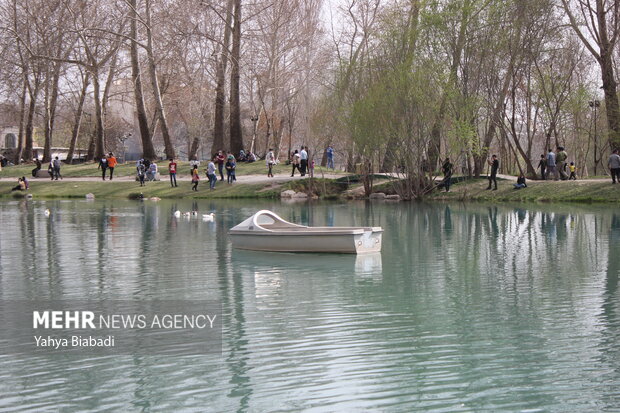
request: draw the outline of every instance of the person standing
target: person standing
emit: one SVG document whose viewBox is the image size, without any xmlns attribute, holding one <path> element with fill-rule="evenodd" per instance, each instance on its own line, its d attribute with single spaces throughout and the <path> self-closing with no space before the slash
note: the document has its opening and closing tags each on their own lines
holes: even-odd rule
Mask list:
<svg viewBox="0 0 620 413">
<path fill-rule="evenodd" d="M 620 157 L 618 149 L 614 149 L 608 160 L 608 166 L 610 170 L 612 179 L 612 184 L 616 184 L 616 178 L 620 183 Z"/>
<path fill-rule="evenodd" d="M 220 180 L 223 181 L 224 180 L 223 171 L 225 160 L 226 159 L 223 153 L 224 152 L 220 150 L 217 155 L 216 158 L 217 165 L 218 167 L 218 171 L 220 176 Z"/>
<path fill-rule="evenodd" d="M 102 172 L 102 179 L 105 180 L 106 173 L 107 167 L 107 158 L 108 157 L 104 156 L 100 159 L 98 167 Z"/>
<path fill-rule="evenodd" d="M 217 180 L 216 169 L 215 165 L 213 161 L 214 160 L 217 160 L 217 156 L 214 156 L 213 160 L 210 161 L 209 161 L 206 172 L 207 172 L 207 178 L 209 179 L 210 189 L 210 190 L 214 190 Z"/>
<path fill-rule="evenodd" d="M 230 153 L 229 151 L 227 158 L 226 157 L 227 162 L 232 162 L 233 167 L 231 176 L 233 182 L 236 181 L 236 172 L 235 174 L 236 168 L 236 164 L 237 158 L 236 160 L 235 156 L 232 151 Z"/>
<path fill-rule="evenodd" d="M 37 176 L 39 170 L 41 170 L 42 166 L 41 161 L 37 158 L 34 159 L 35 163 L 35 167 L 32 171 L 32 176 L 35 177 Z"/>
<path fill-rule="evenodd" d="M 334 150 L 332 146 L 330 145 L 329 145 L 326 150 L 327 160 L 327 168 L 330 169 L 334 169 Z"/>
<path fill-rule="evenodd" d="M 265 159 L 267 167 L 268 167 L 268 172 L 267 176 L 269 177 L 273 177 L 272 169 L 274 164 L 275 164 L 275 157 L 272 147 L 271 149 L 270 147 Z"/>
<path fill-rule="evenodd" d="M 552 172 L 554 176 L 554 180 L 558 181 L 558 175 L 556 163 L 556 156 L 550 147 L 546 158 L 547 162 L 547 167 L 546 178 L 547 180 Z"/>
<path fill-rule="evenodd" d="M 498 160 L 496 155 L 492 155 L 491 160 L 488 160 L 488 164 L 491 166 L 491 170 L 488 180 L 489 178 L 489 184 L 486 190 L 497 190 L 497 174 L 499 166 L 499 160 Z M 494 188 L 492 189 L 492 183 L 494 183 Z"/>
<path fill-rule="evenodd" d="M 301 146 L 300 157 L 300 170 L 301 176 L 305 176 L 307 170 L 308 164 L 308 153 L 305 146 Z"/>
<path fill-rule="evenodd" d="M 51 180 L 54 180 L 55 175 L 54 168 L 54 164 L 53 160 L 50 160 L 48 167 L 48 173 L 50 176 Z"/>
<path fill-rule="evenodd" d="M 192 176 L 191 174 L 192 180 L 191 178 L 192 184 L 192 189 L 193 191 L 197 191 L 197 189 L 199 182 L 199 177 L 198 166 L 196 165 L 194 165 L 192 171 Z"/>
<path fill-rule="evenodd" d="M 296 169 L 301 173 L 300 164 L 300 155 L 298 150 L 295 150 L 291 158 L 292 170 L 291 177 L 293 177 Z"/>
<path fill-rule="evenodd" d="M 541 171 L 541 179 L 544 180 L 546 179 L 546 175 L 547 161 L 544 154 L 541 154 L 539 163 L 537 169 L 540 169 Z"/>
<path fill-rule="evenodd" d="M 110 152 L 107 159 L 107 166 L 110 171 L 109 178 L 109 180 L 112 180 L 113 178 L 114 169 L 118 163 L 112 152 Z"/>
<path fill-rule="evenodd" d="M 177 187 L 176 173 L 177 169 L 177 164 L 172 157 L 171 159 L 170 157 L 169 162 L 168 168 L 169 174 L 171 187 Z"/>
<path fill-rule="evenodd" d="M 444 179 L 443 184 L 446 191 L 446 192 L 450 192 L 451 178 L 452 176 L 453 164 L 451 164 L 450 160 L 447 156 L 446 158 L 442 165 L 442 170 L 444 175 Z"/>
<path fill-rule="evenodd" d="M 225 167 L 227 174 L 227 182 L 230 184 L 234 182 L 235 180 L 235 176 L 236 162 L 234 156 L 233 157 L 231 153 L 227 159 L 227 161 L 225 165 Z"/>
<path fill-rule="evenodd" d="M 62 179 L 62 177 L 60 173 L 61 167 L 61 161 L 60 161 L 58 156 L 57 155 L 53 161 L 53 177 L 55 177 L 55 180 L 58 180 L 58 178 Z"/>
<path fill-rule="evenodd" d="M 570 162 L 569 169 L 570 173 L 569 180 L 576 180 L 576 167 L 574 163 L 575 162 Z"/>
<path fill-rule="evenodd" d="M 566 161 L 568 157 L 567 153 L 565 152 L 564 147 L 558 146 L 560 147 L 557 147 L 558 152 L 556 156 L 556 168 L 562 180 L 567 180 L 568 176 L 566 172 L 566 168 L 567 164 Z"/>
<path fill-rule="evenodd" d="M 136 167 L 137 171 L 137 176 L 140 183 L 140 186 L 144 186 L 145 184 L 145 175 L 146 173 L 145 168 L 143 162 L 139 161 Z"/>
</svg>

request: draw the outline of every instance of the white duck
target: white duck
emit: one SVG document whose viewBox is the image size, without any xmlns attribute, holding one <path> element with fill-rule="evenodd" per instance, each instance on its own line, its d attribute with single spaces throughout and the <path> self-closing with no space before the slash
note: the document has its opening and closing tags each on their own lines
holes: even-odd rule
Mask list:
<svg viewBox="0 0 620 413">
<path fill-rule="evenodd" d="M 214 213 L 209 213 L 211 214 L 204 214 L 202 215 L 202 219 L 207 222 L 213 222 L 214 220 Z"/>
<path fill-rule="evenodd" d="M 198 216 L 198 211 L 194 210 L 192 212 L 191 210 L 191 215 L 194 216 Z"/>
<path fill-rule="evenodd" d="M 47 218 L 48 217 L 51 215 L 51 211 L 49 209 L 45 209 L 44 214 Z"/>
<path fill-rule="evenodd" d="M 173 214 L 174 217 L 179 218 L 181 216 L 181 212 L 178 210 L 176 210 Z"/>
</svg>

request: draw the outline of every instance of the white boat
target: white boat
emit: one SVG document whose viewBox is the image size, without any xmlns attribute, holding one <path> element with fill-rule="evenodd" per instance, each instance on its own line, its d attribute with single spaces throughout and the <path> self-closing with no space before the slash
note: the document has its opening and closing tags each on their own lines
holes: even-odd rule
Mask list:
<svg viewBox="0 0 620 413">
<path fill-rule="evenodd" d="M 273 212 L 266 210 L 261 210 L 231 229 L 229 233 L 234 247 L 239 249 L 281 252 L 318 252 L 341 253 L 361 253 L 380 252 L 382 243 L 382 227 L 310 227 L 291 223 L 286 221 Z"/>
</svg>

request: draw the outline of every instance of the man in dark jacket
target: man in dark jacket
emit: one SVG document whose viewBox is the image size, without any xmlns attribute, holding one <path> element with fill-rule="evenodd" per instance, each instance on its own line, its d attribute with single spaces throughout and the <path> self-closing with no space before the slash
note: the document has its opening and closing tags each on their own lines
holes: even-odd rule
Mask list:
<svg viewBox="0 0 620 413">
<path fill-rule="evenodd" d="M 499 162 L 496 155 L 492 155 L 491 159 L 487 161 L 489 162 L 488 163 L 491 167 L 491 169 L 489 177 L 489 184 L 486 190 L 497 190 L 497 178 L 496 178 L 499 166 Z M 494 188 L 492 189 L 492 183 L 494 183 Z"/>
</svg>

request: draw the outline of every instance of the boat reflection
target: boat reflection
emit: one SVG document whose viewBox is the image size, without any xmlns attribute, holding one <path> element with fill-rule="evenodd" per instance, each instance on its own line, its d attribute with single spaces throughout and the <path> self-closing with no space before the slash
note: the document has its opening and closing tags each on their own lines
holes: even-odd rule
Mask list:
<svg viewBox="0 0 620 413">
<path fill-rule="evenodd" d="M 344 275 L 351 274 L 369 276 L 373 278 L 382 278 L 382 262 L 381 253 L 357 254 L 333 254 L 311 253 L 289 253 L 240 250 L 233 250 L 232 261 L 235 267 L 241 269 L 248 269 L 254 272 L 285 273 L 294 271 L 310 274 L 335 274 Z"/>
</svg>

